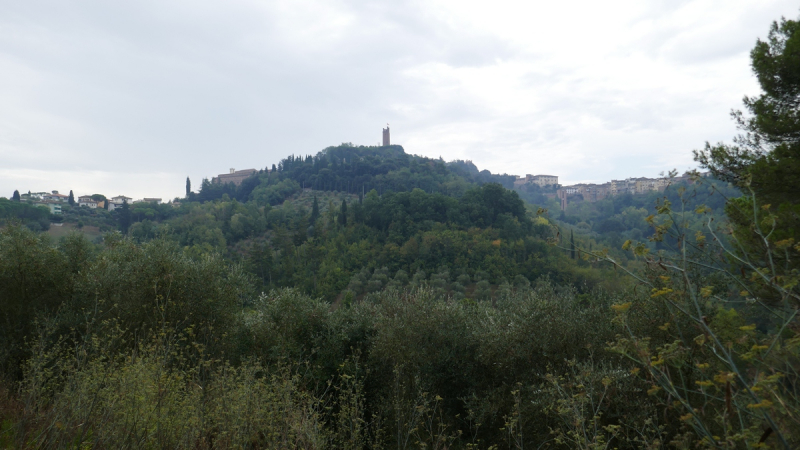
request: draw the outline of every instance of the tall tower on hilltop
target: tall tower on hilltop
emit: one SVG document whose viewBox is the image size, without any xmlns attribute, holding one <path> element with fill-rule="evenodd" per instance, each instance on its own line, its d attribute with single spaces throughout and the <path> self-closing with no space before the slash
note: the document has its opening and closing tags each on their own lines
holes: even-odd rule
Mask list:
<svg viewBox="0 0 800 450">
<path fill-rule="evenodd" d="M 383 131 L 383 146 L 389 146 L 390 144 L 390 134 L 389 125 L 387 122 L 387 127 L 381 131 Z"/>
</svg>

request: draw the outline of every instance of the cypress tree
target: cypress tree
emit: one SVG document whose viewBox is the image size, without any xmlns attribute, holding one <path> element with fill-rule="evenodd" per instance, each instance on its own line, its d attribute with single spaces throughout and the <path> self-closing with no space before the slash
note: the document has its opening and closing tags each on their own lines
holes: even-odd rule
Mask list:
<svg viewBox="0 0 800 450">
<path fill-rule="evenodd" d="M 574 233 L 571 229 L 570 243 L 571 259 L 575 260 L 576 258 L 576 250 L 574 238 Z"/>
<path fill-rule="evenodd" d="M 120 229 L 123 233 L 127 233 L 128 230 L 131 224 L 131 214 L 129 206 L 126 199 L 124 200 L 120 210 L 119 219 L 119 225 Z"/>
<path fill-rule="evenodd" d="M 186 197 L 187 199 L 190 195 L 191 191 L 191 184 L 190 179 L 187 175 L 186 182 Z"/>
<path fill-rule="evenodd" d="M 74 191 L 70 190 L 68 199 L 68 203 L 70 206 L 74 206 L 75 205 L 75 201 L 73 192 Z"/>
<path fill-rule="evenodd" d="M 345 200 L 343 198 L 342 203 L 340 210 L 339 218 L 339 222 L 342 226 L 346 226 L 347 224 L 347 205 Z"/>
<path fill-rule="evenodd" d="M 15 190 L 12 196 L 12 200 L 16 202 L 20 202 L 21 201 L 21 197 L 19 191 L 17 190 Z"/>
<path fill-rule="evenodd" d="M 312 210 L 310 218 L 310 224 L 313 226 L 318 218 L 319 218 L 320 213 L 319 212 L 319 206 L 317 198 L 315 194 L 313 201 Z"/>
</svg>

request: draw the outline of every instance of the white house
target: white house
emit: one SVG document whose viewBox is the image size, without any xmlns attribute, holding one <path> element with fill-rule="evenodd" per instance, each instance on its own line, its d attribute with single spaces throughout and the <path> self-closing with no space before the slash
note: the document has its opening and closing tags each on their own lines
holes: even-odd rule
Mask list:
<svg viewBox="0 0 800 450">
<path fill-rule="evenodd" d="M 122 207 L 123 203 L 128 203 L 129 205 L 133 202 L 132 198 L 121 195 L 114 197 L 110 200 L 108 209 L 111 211 Z"/>
<path fill-rule="evenodd" d="M 81 206 L 86 206 L 92 209 L 96 209 L 98 206 L 98 202 L 92 199 L 92 197 L 88 195 L 83 196 L 79 197 L 78 201 L 78 205 Z"/>
</svg>

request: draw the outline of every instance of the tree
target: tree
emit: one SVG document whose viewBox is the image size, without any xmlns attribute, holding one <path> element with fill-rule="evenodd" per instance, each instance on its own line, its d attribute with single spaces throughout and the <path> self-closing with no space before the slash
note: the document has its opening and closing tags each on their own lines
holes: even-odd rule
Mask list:
<svg viewBox="0 0 800 450">
<path fill-rule="evenodd" d="M 793 244 L 800 240 L 800 21 L 781 19 L 780 23 L 773 22 L 766 41 L 758 40 L 750 55 L 752 68 L 763 93 L 755 97 L 744 97 L 744 104 L 750 115 L 735 110 L 732 115 L 742 133 L 736 137 L 733 144 L 706 145 L 704 150 L 695 152 L 695 159 L 715 176 L 725 181 L 736 183 L 746 194 L 742 197 L 729 201 L 726 210 L 732 226 L 733 236 L 740 254 L 759 258 L 763 266 L 774 267 L 779 277 L 788 276 L 800 269 L 800 259 L 789 254 Z M 773 256 L 773 250 L 786 245 L 787 251 L 778 252 L 777 261 Z"/>
<path fill-rule="evenodd" d="M 618 316 L 615 320 L 625 331 L 610 348 L 637 362 L 650 388 L 647 393 L 660 400 L 664 416 L 671 410 L 679 413 L 682 421 L 692 428 L 699 439 L 714 444 L 708 448 L 723 448 L 722 443 L 731 448 L 797 448 L 800 438 L 800 419 L 795 415 L 800 409 L 797 393 L 800 360 L 796 345 L 800 340 L 800 320 L 798 314 L 800 291 L 797 274 L 781 274 L 777 264 L 765 263 L 763 255 L 749 255 L 747 247 L 727 245 L 727 225 L 715 219 L 707 207 L 687 208 L 693 193 L 680 193 L 675 208 L 668 199 L 658 203 L 657 214 L 647 219 L 655 229 L 650 241 L 671 242 L 672 251 L 651 252 L 647 244 L 629 240 L 621 247 L 645 262 L 646 268 L 634 274 L 603 252 L 594 254 L 631 275 L 650 293 L 650 300 L 636 300 L 611 306 Z M 791 253 L 791 242 L 766 248 L 771 263 Z M 761 220 L 752 220 L 751 232 L 766 240 Z M 693 231 L 688 224 L 698 215 L 704 216 L 705 228 Z M 641 320 L 664 324 L 655 331 Z"/>
<path fill-rule="evenodd" d="M 342 199 L 342 204 L 340 210 L 339 219 L 338 217 L 339 222 L 342 226 L 346 226 L 347 224 L 347 207 L 346 200 Z"/>
<path fill-rule="evenodd" d="M 313 201 L 312 210 L 310 218 L 310 224 L 313 226 L 320 215 L 319 208 L 318 200 L 315 194 Z"/>
<path fill-rule="evenodd" d="M 745 133 L 736 137 L 733 145 L 719 144 L 713 147 L 707 143 L 704 150 L 695 152 L 695 159 L 718 178 L 752 188 L 757 197 L 765 203 L 777 204 L 784 203 L 796 204 L 800 198 L 800 21 L 781 19 L 780 23 L 773 22 L 766 42 L 758 40 L 750 55 L 752 67 L 763 93 L 755 97 L 744 96 L 743 103 L 751 115 L 747 116 L 740 111 L 734 111 L 732 115 L 738 126 Z"/>
<path fill-rule="evenodd" d="M 72 190 L 70 190 L 68 199 L 68 203 L 70 206 L 74 206 L 75 204 L 75 200 L 74 195 Z"/>
<path fill-rule="evenodd" d="M 247 264 L 250 271 L 257 275 L 263 285 L 269 285 L 272 281 L 272 275 L 274 260 L 272 250 L 268 243 L 264 242 L 255 242 L 252 246 L 247 260 Z"/>
<path fill-rule="evenodd" d="M 119 220 L 119 228 L 123 233 L 127 233 L 128 230 L 131 224 L 131 215 L 130 208 L 126 200 L 124 200 L 120 210 L 119 217 L 118 222 Z"/>
<path fill-rule="evenodd" d="M 571 259 L 575 260 L 576 258 L 576 249 L 574 237 L 574 231 L 571 230 L 570 235 L 570 249 L 571 253 L 570 254 Z"/>
<path fill-rule="evenodd" d="M 186 182 L 186 196 L 187 198 L 190 196 L 191 192 L 191 182 L 189 177 L 187 175 Z"/>
<path fill-rule="evenodd" d="M 12 200 L 16 202 L 20 202 L 21 201 L 21 197 L 18 190 L 15 190 L 12 196 Z"/>
</svg>

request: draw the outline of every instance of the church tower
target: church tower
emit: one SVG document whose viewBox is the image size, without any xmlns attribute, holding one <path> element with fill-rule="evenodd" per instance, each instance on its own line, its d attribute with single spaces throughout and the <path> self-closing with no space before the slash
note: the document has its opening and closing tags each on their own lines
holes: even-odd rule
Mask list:
<svg viewBox="0 0 800 450">
<path fill-rule="evenodd" d="M 391 145 L 390 142 L 390 134 L 389 125 L 388 123 L 386 128 L 382 130 L 383 132 L 383 146 L 387 146 Z"/>
</svg>

